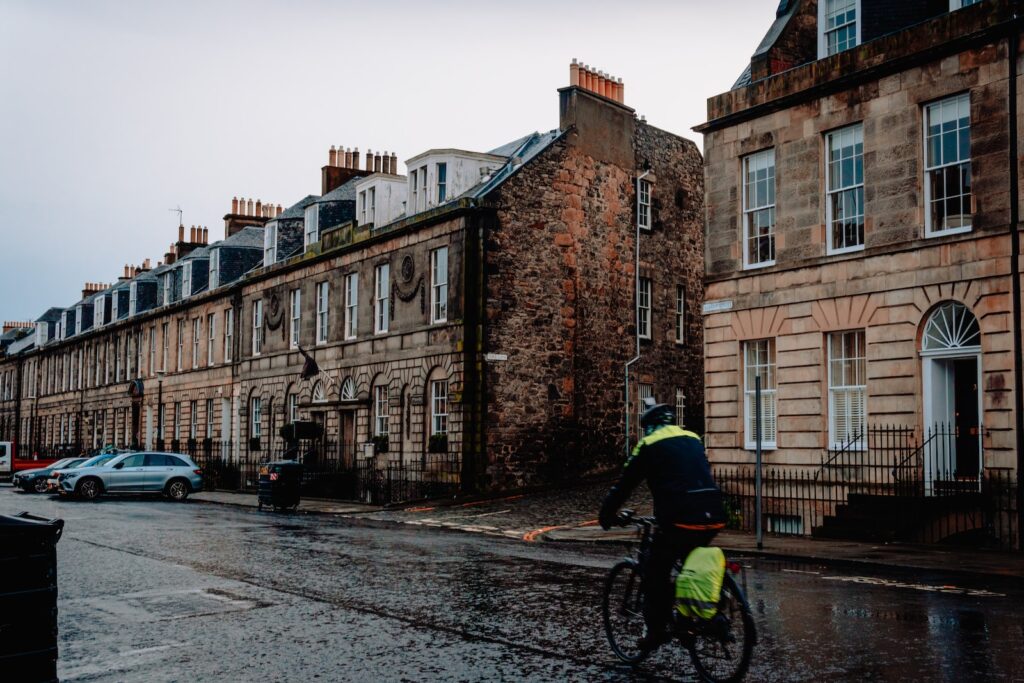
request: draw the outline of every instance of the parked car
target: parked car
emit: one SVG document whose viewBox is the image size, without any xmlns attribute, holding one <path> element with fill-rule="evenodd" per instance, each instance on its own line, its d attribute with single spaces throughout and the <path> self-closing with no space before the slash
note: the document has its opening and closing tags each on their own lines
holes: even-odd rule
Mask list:
<svg viewBox="0 0 1024 683">
<path fill-rule="evenodd" d="M 68 469 L 76 467 L 85 462 L 89 458 L 83 457 L 64 458 L 45 467 L 16 472 L 13 476 L 12 483 L 15 487 L 20 487 L 26 492 L 45 493 L 48 489 L 48 481 L 53 471 L 61 469 Z"/>
<path fill-rule="evenodd" d="M 118 452 L 108 452 L 93 456 L 72 468 L 62 469 L 52 469 L 47 484 L 48 491 L 54 492 L 58 492 L 60 488 L 59 483 L 59 477 L 62 472 L 73 470 L 78 470 L 102 464 L 112 459 L 121 453 Z"/>
<path fill-rule="evenodd" d="M 109 456 L 98 456 L 76 468 L 60 470 L 57 477 L 59 493 L 63 496 L 75 496 L 91 501 L 102 494 L 135 493 L 161 493 L 174 500 L 184 501 L 190 493 L 201 491 L 203 487 L 202 470 L 188 456 L 174 453 L 131 452 Z"/>
</svg>

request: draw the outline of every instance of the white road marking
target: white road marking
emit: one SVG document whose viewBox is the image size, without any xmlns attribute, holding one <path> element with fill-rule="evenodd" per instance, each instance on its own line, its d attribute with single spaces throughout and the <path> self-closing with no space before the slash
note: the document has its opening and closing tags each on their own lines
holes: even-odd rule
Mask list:
<svg viewBox="0 0 1024 683">
<path fill-rule="evenodd" d="M 1006 594 L 979 589 L 963 588 L 951 585 L 940 586 L 909 583 L 875 577 L 853 576 L 821 576 L 823 580 L 846 582 L 880 586 L 884 587 L 909 589 L 923 591 L 966 595 L 974 597 L 1006 597 Z"/>
</svg>

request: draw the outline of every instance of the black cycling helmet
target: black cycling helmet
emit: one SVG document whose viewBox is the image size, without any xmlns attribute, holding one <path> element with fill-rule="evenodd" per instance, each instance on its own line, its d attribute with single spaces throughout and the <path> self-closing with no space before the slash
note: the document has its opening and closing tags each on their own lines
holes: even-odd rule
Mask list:
<svg viewBox="0 0 1024 683">
<path fill-rule="evenodd" d="M 640 418 L 640 423 L 642 428 L 647 428 L 662 425 L 673 424 L 675 420 L 675 415 L 673 409 L 666 404 L 657 403 L 654 398 L 649 397 L 644 399 L 644 403 L 645 409 Z"/>
</svg>

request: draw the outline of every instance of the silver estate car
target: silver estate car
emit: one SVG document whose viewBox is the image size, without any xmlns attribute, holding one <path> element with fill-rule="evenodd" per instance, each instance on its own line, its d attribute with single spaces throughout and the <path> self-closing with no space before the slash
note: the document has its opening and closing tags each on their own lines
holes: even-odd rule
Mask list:
<svg viewBox="0 0 1024 683">
<path fill-rule="evenodd" d="M 108 459 L 96 458 L 97 462 L 86 461 L 85 466 L 57 472 L 59 494 L 67 496 L 77 496 L 90 501 L 105 493 L 161 493 L 176 501 L 184 501 L 190 493 L 201 491 L 203 486 L 202 470 L 187 456 L 173 453 L 132 452 L 116 455 Z"/>
</svg>

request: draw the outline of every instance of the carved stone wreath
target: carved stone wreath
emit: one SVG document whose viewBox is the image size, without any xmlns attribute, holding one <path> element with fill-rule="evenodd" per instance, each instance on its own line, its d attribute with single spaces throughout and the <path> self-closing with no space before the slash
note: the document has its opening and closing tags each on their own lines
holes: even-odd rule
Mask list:
<svg viewBox="0 0 1024 683">
<path fill-rule="evenodd" d="M 407 303 L 413 300 L 418 294 L 420 295 L 421 313 L 425 313 L 426 311 L 424 280 L 422 274 L 417 280 L 415 285 L 406 293 L 402 292 L 397 282 L 392 285 L 391 293 L 390 317 L 393 321 L 394 316 L 395 306 L 394 298 L 397 296 L 402 301 Z"/>
<path fill-rule="evenodd" d="M 414 261 L 411 255 L 406 255 L 401 262 L 400 271 L 403 282 L 407 283 L 410 282 L 415 274 L 415 266 Z"/>
<path fill-rule="evenodd" d="M 274 290 L 269 299 L 267 313 L 265 319 L 267 328 L 271 330 L 275 330 L 279 328 L 283 321 L 283 309 L 278 292 Z"/>
</svg>

